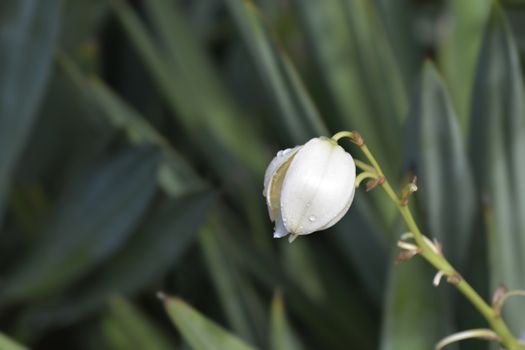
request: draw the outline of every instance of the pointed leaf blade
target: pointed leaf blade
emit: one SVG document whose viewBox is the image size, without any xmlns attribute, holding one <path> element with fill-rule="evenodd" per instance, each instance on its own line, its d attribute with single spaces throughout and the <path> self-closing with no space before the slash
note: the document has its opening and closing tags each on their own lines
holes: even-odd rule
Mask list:
<svg viewBox="0 0 525 350">
<path fill-rule="evenodd" d="M 502 9 L 494 2 L 485 31 L 477 69 L 472 104 L 472 122 L 470 134 L 470 149 L 475 171 L 477 185 L 487 207 L 485 212 L 489 223 L 486 227 L 488 235 L 489 263 L 491 270 L 491 289 L 495 290 L 500 283 L 506 284 L 509 289 L 525 289 L 525 276 L 522 269 L 525 255 L 525 186 L 525 174 L 525 127 L 525 100 L 522 71 L 515 42 Z M 525 304 L 512 301 L 503 314 L 509 322 L 511 329 L 518 334 L 525 332 Z"/>
<path fill-rule="evenodd" d="M 176 298 L 165 297 L 164 302 L 166 310 L 172 321 L 181 333 L 184 338 L 192 348 L 202 350 L 254 350 L 254 348 L 244 342 L 198 312 L 180 299 Z"/>
<path fill-rule="evenodd" d="M 2 217 L 10 178 L 17 160 L 21 153 L 28 137 L 50 72 L 52 55 L 57 38 L 60 16 L 60 0 L 53 0 L 44 3 L 38 0 L 5 0 L 0 5 L 0 217 Z"/>
<path fill-rule="evenodd" d="M 303 347 L 298 338 L 292 329 L 286 316 L 285 312 L 283 299 L 281 293 L 276 293 L 273 299 L 271 307 L 271 323 L 270 334 L 271 348 L 274 350 L 301 350 Z"/>
<path fill-rule="evenodd" d="M 226 3 L 233 18 L 237 24 L 238 28 L 251 55 L 262 79 L 280 111 L 288 132 L 297 143 L 301 143 L 311 137 L 319 135 L 327 135 L 328 131 L 295 68 L 283 49 L 279 47 L 264 24 L 260 13 L 252 1 L 227 0 Z"/>
<path fill-rule="evenodd" d="M 29 349 L 25 347 L 16 342 L 7 336 L 0 332 L 0 349 L 5 350 L 27 350 Z"/>
<path fill-rule="evenodd" d="M 6 287 L 0 291 L 0 299 L 18 300 L 39 297 L 55 293 L 70 284 L 88 271 L 92 267 L 105 259 L 123 244 L 133 230 L 152 199 L 155 189 L 158 160 L 157 153 L 147 147 L 127 150 L 80 176 L 66 189 L 60 202 L 44 230 L 26 254 L 22 254 L 20 262 L 7 280 Z"/>
<path fill-rule="evenodd" d="M 427 62 L 424 66 L 419 87 L 414 97 L 408 122 L 407 141 L 407 157 L 408 167 L 414 170 L 417 177 L 420 194 L 417 198 L 428 227 L 427 236 L 437 238 L 443 245 L 445 255 L 458 267 L 466 262 L 473 221 L 476 209 L 473 179 L 456 113 L 441 79 L 432 63 Z"/>
<path fill-rule="evenodd" d="M 109 304 L 109 309 L 102 323 L 102 331 L 105 336 L 109 348 L 116 350 L 122 350 L 135 348 L 139 349 L 158 350 L 175 350 L 177 348 L 160 327 L 154 323 L 136 307 L 121 297 L 114 297 Z"/>
</svg>

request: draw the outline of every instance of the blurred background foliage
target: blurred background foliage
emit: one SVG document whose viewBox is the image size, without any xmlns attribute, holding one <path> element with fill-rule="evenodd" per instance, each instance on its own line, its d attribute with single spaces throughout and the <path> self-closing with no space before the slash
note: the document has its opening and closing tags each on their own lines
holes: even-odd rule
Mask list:
<svg viewBox="0 0 525 350">
<path fill-rule="evenodd" d="M 393 182 L 400 186 L 412 173 L 418 176 L 420 190 L 413 205 L 427 234 L 442 241 L 445 253 L 486 298 L 503 282 L 510 288 L 525 288 L 525 100 L 521 59 L 525 50 L 525 3 L 521 1 L 457 0 L 323 0 L 146 0 L 2 0 L 0 12 L 0 350 L 26 349 L 353 349 L 412 350 L 431 349 L 437 340 L 455 331 L 485 326 L 472 307 L 449 286 L 432 287 L 433 270 L 419 259 L 395 266 L 396 239 L 406 230 L 382 193 L 359 190 L 349 214 L 331 230 L 297 240 L 293 245 L 274 239 L 261 192 L 264 169 L 276 151 L 335 131 L 355 129 L 362 134 Z M 525 334 L 525 302 L 510 301 L 503 314 L 516 334 Z M 470 341 L 450 349 L 489 349 L 484 342 Z"/>
</svg>

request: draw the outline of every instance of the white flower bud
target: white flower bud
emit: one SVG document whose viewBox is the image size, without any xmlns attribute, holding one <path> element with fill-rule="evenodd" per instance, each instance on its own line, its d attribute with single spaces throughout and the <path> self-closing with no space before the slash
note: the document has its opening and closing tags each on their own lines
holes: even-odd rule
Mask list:
<svg viewBox="0 0 525 350">
<path fill-rule="evenodd" d="M 352 203 L 355 191 L 356 168 L 353 158 L 333 140 L 323 137 L 309 140 L 306 144 L 290 149 L 279 151 L 266 170 L 263 193 L 266 198 L 270 219 L 275 222 L 274 238 L 280 238 L 290 234 L 289 238 L 291 242 L 299 235 L 304 235 L 329 228 L 339 221 L 347 211 Z"/>
</svg>

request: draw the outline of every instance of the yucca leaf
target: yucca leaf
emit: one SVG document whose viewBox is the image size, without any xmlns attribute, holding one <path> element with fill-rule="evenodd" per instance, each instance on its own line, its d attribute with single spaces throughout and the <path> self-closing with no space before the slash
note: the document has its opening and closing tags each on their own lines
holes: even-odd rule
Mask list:
<svg viewBox="0 0 525 350">
<path fill-rule="evenodd" d="M 21 345 L 13 340 L 2 333 L 0 331 L 0 349 L 5 350 L 28 350 L 27 348 Z"/>
<path fill-rule="evenodd" d="M 166 167 L 161 168 L 160 174 L 166 173 L 160 179 L 164 185 L 166 179 L 173 185 L 167 188 L 169 195 L 180 195 L 179 191 L 172 191 L 173 188 L 182 190 L 186 192 L 195 190 L 196 185 L 203 183 L 198 176 L 192 171 L 164 137 L 150 125 L 135 111 L 116 96 L 111 90 L 104 86 L 102 82 L 95 80 L 88 82 L 83 78 L 70 60 L 63 56 L 62 63 L 70 74 L 84 89 L 88 89 L 94 99 L 102 108 L 113 123 L 127 131 L 131 140 L 139 144 L 145 142 L 157 145 L 162 149 L 169 163 L 175 165 L 170 168 Z M 217 232 L 210 233 L 204 227 L 201 236 L 201 245 L 220 298 L 231 323 L 235 331 L 245 338 L 254 341 L 254 335 L 248 321 L 244 303 L 231 297 L 231 295 L 246 295 L 246 289 L 241 293 L 242 289 L 246 287 L 239 279 L 234 277 L 236 273 L 234 267 L 229 263 L 212 235 Z M 221 226 L 215 226 L 219 232 Z M 78 308 L 72 307 L 73 311 Z M 90 303 L 84 305 L 89 307 Z M 107 283 L 109 287 L 112 283 Z"/>
<path fill-rule="evenodd" d="M 40 298 L 55 293 L 74 282 L 121 247 L 132 232 L 152 198 L 155 188 L 158 157 L 153 150 L 146 148 L 135 148 L 126 150 L 91 169 L 80 176 L 65 190 L 60 202 L 49 219 L 47 224 L 27 252 L 21 254 L 20 261 L 6 280 L 6 287 L 0 291 L 1 302 L 31 298 Z"/>
<path fill-rule="evenodd" d="M 487 208 L 486 213 L 491 224 L 487 229 L 488 235 L 489 265 L 491 269 L 491 289 L 495 290 L 500 283 L 506 284 L 510 289 L 525 288 L 525 275 L 523 271 L 525 246 L 525 186 L 524 180 L 525 176 L 525 123 L 525 107 L 522 71 L 515 42 L 511 33 L 506 19 L 499 5 L 494 4 L 485 30 L 482 47 L 476 73 L 472 110 L 470 136 L 470 148 L 478 187 Z M 525 304 L 511 301 L 512 307 L 506 308 L 505 316 L 509 321 L 511 328 L 520 335 L 525 331 Z"/>
<path fill-rule="evenodd" d="M 102 322 L 102 330 L 108 348 L 115 350 L 139 349 L 158 350 L 176 350 L 177 348 L 164 332 L 161 327 L 153 322 L 136 307 L 121 297 L 114 297 L 111 301 L 109 305 L 108 311 Z"/>
<path fill-rule="evenodd" d="M 3 216 L 5 202 L 9 189 L 9 182 L 15 165 L 28 138 L 50 71 L 52 54 L 56 42 L 60 20 L 60 0 L 53 0 L 44 3 L 38 0 L 4 0 L 0 5 L 0 223 Z"/>
<path fill-rule="evenodd" d="M 214 139 L 201 141 L 216 142 L 241 161 L 252 171 L 259 172 L 264 169 L 266 160 L 262 157 L 267 153 L 255 133 L 245 122 L 235 107 L 198 44 L 194 40 L 176 6 L 164 0 L 156 0 L 145 3 L 147 12 L 152 19 L 162 44 L 158 46 L 130 8 L 114 0 L 116 12 L 145 62 L 173 110 L 184 124 L 189 132 L 198 140 L 197 136 L 208 136 Z M 207 98 L 199 98 L 203 93 Z"/>
<path fill-rule="evenodd" d="M 231 195 L 243 202 L 243 209 L 251 224 L 251 231 L 261 245 L 267 244 L 263 238 L 265 227 L 261 214 L 260 187 L 254 183 L 254 177 L 261 178 L 270 157 L 259 136 L 246 122 L 246 118 L 234 107 L 226 88 L 219 82 L 206 56 L 191 35 L 187 26 L 175 5 L 162 0 L 157 0 L 145 3 L 148 14 L 156 23 L 156 31 L 161 40 L 161 45 L 157 45 L 135 13 L 126 5 L 117 0 L 113 2 L 116 13 L 164 97 L 172 110 L 172 114 L 177 117 L 200 150 L 204 153 L 209 164 L 219 173 Z M 206 99 L 199 97 L 206 90 Z M 244 191 L 238 191 L 238 187 L 243 187 Z"/>
<path fill-rule="evenodd" d="M 406 90 L 394 56 L 373 3 L 365 0 L 347 1 L 332 0 L 320 2 L 304 0 L 299 0 L 298 6 L 311 41 L 313 50 L 339 116 L 338 127 L 347 129 L 352 128 L 360 132 L 386 169 L 388 174 L 399 165 L 399 155 L 396 151 L 400 142 L 399 133 L 401 122 L 404 118 L 407 106 Z M 385 155 L 388 148 L 388 157 Z M 373 41 L 374 45 L 369 44 Z"/>
<path fill-rule="evenodd" d="M 324 282 L 321 276 L 325 275 L 319 265 L 315 250 L 310 242 L 304 239 L 299 239 L 294 242 L 293 247 L 283 244 L 282 240 L 279 242 L 280 254 L 282 261 L 283 268 L 294 282 L 303 292 L 306 295 L 313 300 L 319 301 L 327 298 L 327 290 L 328 286 Z"/>
<path fill-rule="evenodd" d="M 341 268 L 331 266 L 331 259 L 336 260 L 336 255 L 332 253 L 326 255 L 324 251 L 318 251 L 313 237 L 309 239 L 299 239 L 295 241 L 292 247 L 287 246 L 281 246 L 284 269 L 287 273 L 289 279 L 313 302 L 321 306 L 331 318 L 345 328 L 351 328 L 353 324 L 360 322 L 360 332 L 348 331 L 349 335 L 359 340 L 369 338 L 371 344 L 374 340 L 373 327 L 373 320 L 377 310 L 367 303 L 368 299 L 352 288 L 353 275 L 344 279 L 340 278 Z M 332 300 L 338 300 L 337 306 L 332 304 Z M 376 272 L 370 268 L 369 273 Z M 292 293 L 286 295 L 293 297 Z M 358 317 L 356 315 L 368 315 Z"/>
<path fill-rule="evenodd" d="M 463 135 L 467 135 L 470 115 L 471 96 L 476 63 L 479 52 L 483 31 L 483 27 L 488 17 L 492 1 L 488 0 L 477 0 L 457 1 L 451 0 L 446 3 L 449 19 L 446 23 L 446 28 L 443 32 L 438 48 L 439 61 L 450 92 L 450 94 Z"/>
<path fill-rule="evenodd" d="M 411 87 L 419 73 L 419 64 L 423 57 L 423 48 L 419 45 L 418 38 L 419 31 L 414 29 L 415 23 L 419 19 L 416 5 L 412 6 L 411 0 L 399 0 L 394 2 L 389 0 L 378 0 L 377 3 L 379 15 L 383 18 L 385 30 L 391 46 L 395 55 L 406 86 Z"/>
<path fill-rule="evenodd" d="M 23 316 L 20 323 L 31 329 L 39 320 L 46 320 L 46 327 L 69 325 L 74 322 L 101 309 L 112 295 L 118 294 L 134 296 L 146 286 L 160 278 L 170 267 L 175 265 L 192 245 L 197 236 L 197 231 L 208 214 L 211 206 L 215 204 L 217 198 L 215 193 L 202 192 L 181 196 L 166 201 L 156 209 L 154 214 L 142 223 L 137 232 L 133 235 L 122 249 L 88 277 L 83 283 L 81 290 L 70 292 L 61 298 L 55 299 L 50 302 L 30 308 Z"/>
<path fill-rule="evenodd" d="M 466 262 L 473 221 L 476 210 L 473 179 L 467 156 L 467 153 L 456 114 L 442 80 L 432 63 L 426 62 L 422 71 L 420 81 L 413 100 L 407 126 L 406 144 L 407 164 L 417 175 L 419 192 L 417 198 L 427 225 L 427 236 L 436 238 L 443 244 L 445 256 L 458 267 Z"/>
<path fill-rule="evenodd" d="M 255 61 L 259 74 L 280 111 L 288 132 L 296 143 L 302 143 L 312 136 L 327 135 L 328 131 L 294 67 L 284 51 L 279 46 L 269 29 L 265 26 L 261 15 L 253 2 L 249 1 L 226 0 L 227 6 L 252 57 Z"/>
<path fill-rule="evenodd" d="M 384 310 L 380 350 L 410 350 L 433 349 L 436 343 L 442 338 L 449 335 L 448 322 L 445 309 L 439 290 L 432 285 L 431 280 L 433 270 L 428 263 L 417 256 L 409 261 L 398 265 L 392 264 L 386 296 Z M 449 348 L 454 349 L 453 345 Z"/>
<path fill-rule="evenodd" d="M 365 307 L 358 298 L 354 298 L 354 293 L 346 279 L 335 281 L 340 275 L 340 271 L 330 271 L 332 254 L 324 255 L 303 254 L 312 260 L 310 267 L 318 270 L 320 279 L 315 277 L 303 276 L 309 272 L 300 271 L 301 264 L 297 262 L 295 269 L 283 268 L 278 257 L 268 252 L 260 252 L 251 247 L 242 236 L 242 230 L 231 213 L 226 211 L 221 213 L 222 221 L 228 229 L 220 238 L 227 255 L 235 259 L 237 265 L 244 268 L 269 290 L 281 289 L 284 296 L 290 296 L 289 300 L 290 312 L 297 316 L 312 329 L 316 329 L 316 337 L 321 344 L 332 349 L 345 349 L 344 344 L 351 344 L 363 348 L 372 348 L 375 341 L 372 331 L 370 311 L 366 310 L 366 316 L 362 317 L 358 310 L 364 311 Z M 357 330 L 351 326 L 358 321 L 362 326 Z M 306 283 L 297 281 L 302 278 L 312 280 Z M 341 304 L 333 305 L 332 300 L 339 300 Z M 322 286 L 321 293 L 314 287 Z M 304 289 L 303 285 L 308 285 L 308 292 Z M 289 275 L 294 270 L 298 275 Z M 285 248 L 293 249 L 293 245 Z"/>
<path fill-rule="evenodd" d="M 166 310 L 172 321 L 188 344 L 195 350 L 244 350 L 255 349 L 247 344 L 215 323 L 207 318 L 178 298 L 164 297 L 163 299 Z"/>
<path fill-rule="evenodd" d="M 297 6 L 307 32 L 313 53 L 316 59 L 329 95 L 329 104 L 333 104 L 336 115 L 331 118 L 336 127 L 343 130 L 353 129 L 361 133 L 369 147 L 380 162 L 388 177 L 398 176 L 400 168 L 399 156 L 401 128 L 401 122 L 404 118 L 407 106 L 406 90 L 401 75 L 374 4 L 368 1 L 352 1 L 328 0 L 323 2 L 303 0 L 297 0 Z M 355 204 L 361 210 L 362 201 L 370 201 L 374 210 L 379 212 L 381 227 L 390 229 L 395 213 L 395 208 L 383 200 L 382 194 L 373 193 Z"/>
<path fill-rule="evenodd" d="M 256 338 L 251 326 L 250 317 L 245 306 L 243 289 L 243 283 L 241 274 L 222 247 L 220 240 L 223 240 L 224 230 L 217 218 L 213 218 L 208 225 L 202 228 L 199 234 L 200 240 L 200 245 L 210 274 L 217 292 L 223 308 L 233 329 L 237 335 L 244 339 L 253 343 Z"/>
<path fill-rule="evenodd" d="M 367 88 L 373 113 L 377 114 L 377 121 L 376 125 L 379 129 L 383 140 L 387 147 L 398 145 L 400 137 L 395 132 L 400 126 L 406 115 L 408 105 L 406 87 L 402 79 L 398 64 L 387 36 L 384 24 L 374 3 L 366 0 L 352 0 L 344 2 L 352 37 L 352 43 L 354 47 L 355 57 L 360 68 L 359 72 L 362 76 L 363 87 Z M 375 45 L 369 45 L 372 40 Z"/>
<path fill-rule="evenodd" d="M 206 186 L 203 181 L 198 178 L 183 157 L 172 147 L 168 141 L 139 114 L 122 100 L 100 80 L 92 79 L 89 85 L 90 90 L 93 95 L 95 100 L 106 113 L 106 115 L 116 127 L 121 128 L 126 131 L 131 142 L 139 144 L 147 143 L 159 146 L 164 156 L 159 167 L 158 177 L 159 185 L 171 196 L 177 196 L 197 190 L 202 189 Z"/>
<path fill-rule="evenodd" d="M 368 295 L 377 306 L 381 305 L 386 284 L 388 261 L 388 245 L 389 240 L 385 239 L 384 233 L 374 218 L 375 213 L 367 209 L 363 201 L 358 208 L 352 208 L 338 224 L 333 229 L 337 244 L 337 248 L 341 250 L 350 267 L 356 271 Z M 363 190 L 357 190 L 356 195 L 360 201 L 360 196 L 366 196 Z"/>
<path fill-rule="evenodd" d="M 197 177 L 183 158 L 170 144 L 168 140 L 151 125 L 135 110 L 119 97 L 101 81 L 95 78 L 89 80 L 85 78 L 72 60 L 65 54 L 61 53 L 58 60 L 64 70 L 80 89 L 90 97 L 93 102 L 104 114 L 114 126 L 123 130 L 127 133 L 130 142 L 140 145 L 147 144 L 158 146 L 164 155 L 159 168 L 158 177 L 160 186 L 172 196 L 182 195 L 205 187 L 204 183 Z"/>
<path fill-rule="evenodd" d="M 270 330 L 271 350 L 300 350 L 304 348 L 296 334 L 292 329 L 286 316 L 283 299 L 281 293 L 276 293 L 274 296 L 271 307 L 271 326 Z"/>
<path fill-rule="evenodd" d="M 85 50 L 87 45 L 85 45 L 107 17 L 109 13 L 109 3 L 105 0 L 77 0 L 73 1 L 62 1 L 62 8 L 63 14 L 60 34 L 60 47 L 75 52 Z M 83 48 L 80 47 L 84 44 Z"/>
</svg>

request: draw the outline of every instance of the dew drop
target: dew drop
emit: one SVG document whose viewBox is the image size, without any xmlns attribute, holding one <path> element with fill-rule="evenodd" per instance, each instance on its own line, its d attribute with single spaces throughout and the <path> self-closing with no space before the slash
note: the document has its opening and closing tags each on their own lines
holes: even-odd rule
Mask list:
<svg viewBox="0 0 525 350">
<path fill-rule="evenodd" d="M 283 155 L 283 151 L 281 150 L 279 151 L 278 151 L 277 155 L 278 157 L 282 157 Z"/>
<path fill-rule="evenodd" d="M 281 151 L 281 155 L 283 156 L 287 156 L 292 150 L 291 148 L 287 148 L 289 149 L 285 149 L 284 151 Z"/>
<path fill-rule="evenodd" d="M 312 216 L 309 216 L 308 220 L 311 222 L 313 222 L 317 219 L 315 215 L 310 215 Z"/>
</svg>

